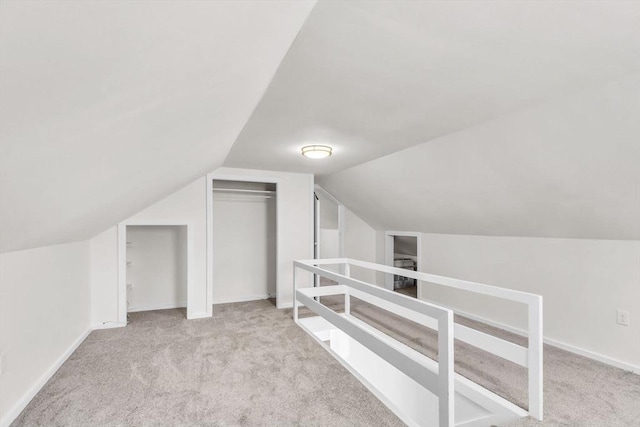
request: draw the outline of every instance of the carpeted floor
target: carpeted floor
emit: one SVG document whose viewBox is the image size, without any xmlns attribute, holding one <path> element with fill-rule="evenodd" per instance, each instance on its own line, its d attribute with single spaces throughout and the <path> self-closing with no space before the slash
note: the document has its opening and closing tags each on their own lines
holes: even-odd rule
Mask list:
<svg viewBox="0 0 640 427">
<path fill-rule="evenodd" d="M 541 422 L 529 417 L 510 424 L 511 427 L 548 426 L 603 427 L 613 426 L 620 427 L 640 426 L 640 376 L 550 346 L 544 345 L 544 388 L 545 420 Z M 456 340 L 454 352 L 455 371 L 523 408 L 527 408 L 527 372 L 525 368 Z M 352 297 L 351 314 L 435 360 L 437 354 L 437 333 Z M 456 315 L 455 322 L 525 346 L 526 338 Z M 337 311 L 343 311 L 343 297 L 323 297 L 321 302 Z"/>
<path fill-rule="evenodd" d="M 94 331 L 37 395 L 11 426 L 269 426 L 288 425 L 323 426 L 383 425 L 402 426 L 401 422 L 327 352 L 292 321 L 291 310 L 277 310 L 269 300 L 215 306 L 213 319 L 185 320 L 184 310 L 166 310 L 130 314 L 130 324 L 125 328 Z"/>
<path fill-rule="evenodd" d="M 131 314 L 131 324 L 126 328 L 94 331 L 24 410 L 12 426 L 143 426 L 147 425 L 222 426 L 240 425 L 387 426 L 403 424 L 317 343 L 293 323 L 290 310 L 278 310 L 267 300 L 214 306 L 214 318 L 186 321 L 182 310 L 168 310 Z M 545 421 L 541 423 L 527 417 L 511 426 L 640 426 L 640 377 L 545 345 Z M 526 408 L 526 371 L 522 368 L 464 344 L 456 342 L 456 371 Z M 421 326 L 400 319 L 363 302 L 353 301 L 351 313 L 431 357 L 435 357 L 436 335 Z M 522 343 L 522 338 L 463 318 L 456 318 L 457 322 Z M 340 299 L 323 298 L 323 303 L 340 310 Z"/>
</svg>

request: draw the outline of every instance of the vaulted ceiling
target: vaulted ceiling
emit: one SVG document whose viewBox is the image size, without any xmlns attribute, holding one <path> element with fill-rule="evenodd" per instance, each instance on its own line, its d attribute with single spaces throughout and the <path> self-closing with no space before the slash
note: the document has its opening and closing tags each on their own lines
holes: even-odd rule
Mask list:
<svg viewBox="0 0 640 427">
<path fill-rule="evenodd" d="M 85 239 L 130 216 L 222 164 L 228 152 L 253 111 L 315 2 L 213 1 L 44 1 L 2 1 L 0 5 L 0 126 L 1 153 L 0 199 L 1 251 L 9 251 Z"/>
<path fill-rule="evenodd" d="M 225 160 L 225 166 L 283 170 L 327 175 L 429 140 L 578 91 L 591 88 L 639 72 L 638 53 L 639 39 L 638 3 L 533 1 L 474 1 L 320 2 L 312 12 L 261 101 Z M 297 155 L 302 144 L 315 142 L 335 146 L 335 157 L 326 162 L 311 162 Z"/>
<path fill-rule="evenodd" d="M 640 189 L 640 132 L 634 115 L 640 110 L 640 2 L 480 2 L 476 1 L 384 2 L 190 2 L 168 1 L 126 2 L 71 2 L 67 1 L 0 2 L 0 250 L 7 251 L 90 238 L 220 165 L 313 173 L 327 189 L 375 227 L 431 232 L 595 238 L 640 238 Z M 320 163 L 299 156 L 300 146 L 314 141 L 335 146 L 335 155 Z"/>
</svg>

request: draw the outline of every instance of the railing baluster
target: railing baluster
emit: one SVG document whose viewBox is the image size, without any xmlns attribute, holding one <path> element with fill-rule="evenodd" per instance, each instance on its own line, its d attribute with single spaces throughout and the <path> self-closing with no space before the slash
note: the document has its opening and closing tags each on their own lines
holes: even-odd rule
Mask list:
<svg viewBox="0 0 640 427">
<path fill-rule="evenodd" d="M 296 297 L 297 286 L 296 279 L 296 265 L 294 262 L 293 273 L 293 317 L 295 322 L 299 321 L 298 320 L 298 301 Z"/>
<path fill-rule="evenodd" d="M 529 304 L 528 309 L 528 363 L 529 407 L 528 409 L 531 416 L 539 420 L 543 420 L 543 326 L 542 297 L 538 297 L 536 301 Z"/>
<path fill-rule="evenodd" d="M 344 310 L 345 314 L 350 314 L 350 295 L 348 289 L 346 293 L 345 291 L 345 305 Z M 350 277 L 350 267 L 349 263 L 345 263 L 344 266 L 344 274 L 346 277 Z"/>
<path fill-rule="evenodd" d="M 438 395 L 439 399 L 439 423 L 440 427 L 454 427 L 454 343 L 453 339 L 454 335 L 453 328 L 453 313 L 450 311 L 445 313 L 438 320 L 438 373 L 439 391 Z"/>
<path fill-rule="evenodd" d="M 344 258 L 296 261 L 294 265 L 313 273 L 329 278 L 347 286 L 345 293 L 345 313 L 350 315 L 351 303 L 349 289 L 360 292 L 364 291 L 377 298 L 383 298 L 389 303 L 398 305 L 433 318 L 442 307 L 429 304 L 419 307 L 415 301 L 385 289 L 350 277 L 350 265 L 391 274 L 400 274 L 421 281 L 428 282 L 526 304 L 528 308 L 528 348 L 511 346 L 496 354 L 509 360 L 523 358 L 526 349 L 526 360 L 518 363 L 528 367 L 529 414 L 539 420 L 543 419 L 543 303 L 541 296 L 529 293 L 419 272 L 409 271 L 393 267 L 362 261 Z M 439 411 L 441 426 L 454 426 L 454 404 L 453 400 L 454 368 L 454 329 L 453 312 L 449 310 L 445 316 L 438 314 L 438 356 L 439 370 L 438 380 L 440 404 Z M 294 266 L 294 320 L 298 320 L 298 304 L 296 295 L 295 270 Z M 326 265 L 340 265 L 343 274 L 335 273 L 320 267 Z M 481 344 L 486 344 L 487 340 L 479 337 Z M 466 341 L 475 339 L 467 336 Z M 465 340 L 464 334 L 460 337 Z"/>
</svg>

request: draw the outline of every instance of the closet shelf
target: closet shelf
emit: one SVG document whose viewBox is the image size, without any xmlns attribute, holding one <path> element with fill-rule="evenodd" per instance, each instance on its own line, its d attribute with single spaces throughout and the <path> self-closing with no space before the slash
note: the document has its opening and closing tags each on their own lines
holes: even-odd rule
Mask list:
<svg viewBox="0 0 640 427">
<path fill-rule="evenodd" d="M 267 190 L 259 190 L 241 189 L 237 189 L 217 188 L 213 188 L 213 191 L 216 192 L 238 193 L 262 194 L 266 195 L 275 194 L 275 191 Z"/>
</svg>

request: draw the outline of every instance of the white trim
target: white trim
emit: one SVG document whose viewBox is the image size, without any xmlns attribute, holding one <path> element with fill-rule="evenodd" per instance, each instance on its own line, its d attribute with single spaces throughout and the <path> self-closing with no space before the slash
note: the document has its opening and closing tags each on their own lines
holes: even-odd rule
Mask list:
<svg viewBox="0 0 640 427">
<path fill-rule="evenodd" d="M 112 321 L 108 321 L 108 322 L 101 323 L 92 325 L 92 330 L 112 329 L 113 328 L 125 327 L 127 323 L 116 322 Z"/>
<path fill-rule="evenodd" d="M 553 339 L 545 337 L 543 340 L 544 344 L 570 352 L 605 364 L 614 367 L 640 375 L 640 365 L 635 365 L 604 355 Z M 528 336 L 525 330 L 495 321 L 470 313 L 451 308 L 456 314 L 503 330 L 524 337 Z"/>
<path fill-rule="evenodd" d="M 202 312 L 198 313 L 192 313 L 189 317 L 188 319 L 190 320 L 206 318 L 211 318 L 212 316 L 212 314 L 208 312 Z"/>
<path fill-rule="evenodd" d="M 125 326 L 127 321 L 126 290 L 126 223 L 120 223 L 117 227 L 117 252 L 118 274 L 118 323 L 125 324 Z"/>
<path fill-rule="evenodd" d="M 67 349 L 53 364 L 53 365 L 42 374 L 35 383 L 2 418 L 0 421 L 0 427 L 8 427 L 20 414 L 30 402 L 49 380 L 82 343 L 93 330 L 89 328 L 81 334 Z"/>
<path fill-rule="evenodd" d="M 314 186 L 314 191 L 316 191 L 316 190 L 320 192 L 326 197 L 331 200 L 334 204 L 339 205 L 343 205 L 343 203 L 341 202 L 326 190 L 316 183 Z"/>
<path fill-rule="evenodd" d="M 206 175 L 206 221 L 207 225 L 206 238 L 206 268 L 207 290 L 206 295 L 208 317 L 212 316 L 214 304 L 219 304 L 220 302 L 214 302 L 213 255 L 213 180 L 231 181 L 252 182 L 275 184 L 276 188 L 275 195 L 276 213 L 276 307 L 281 308 L 278 301 L 281 301 L 280 280 L 282 276 L 279 270 L 279 261 L 281 258 L 280 252 L 282 231 L 280 225 L 281 210 L 279 204 L 280 195 L 279 197 L 280 185 L 283 179 L 273 177 L 244 174 L 232 174 L 221 172 L 211 172 Z M 188 318 L 196 318 L 192 316 Z"/>
<path fill-rule="evenodd" d="M 366 268 L 390 274 L 398 274 L 424 281 L 526 304 L 528 312 L 528 319 L 529 329 L 527 335 L 529 344 L 526 349 L 528 373 L 529 407 L 528 414 L 539 420 L 543 419 L 543 328 L 542 313 L 543 303 L 542 296 L 520 291 L 435 275 L 347 258 L 335 258 L 337 259 L 303 260 L 294 261 L 294 294 L 296 298 L 294 302 L 293 314 L 294 320 L 298 322 L 298 297 L 301 291 L 296 289 L 295 274 L 295 269 L 300 268 L 349 286 L 358 290 L 363 290 L 362 286 L 370 286 L 369 292 L 374 296 L 380 297 L 382 304 L 405 301 L 402 305 L 420 312 L 419 306 L 414 307 L 413 303 L 425 302 L 425 299 L 416 299 L 342 275 L 334 273 L 319 266 L 344 264 Z M 514 354 L 510 351 L 505 352 L 503 347 L 497 352 L 493 350 L 493 345 L 478 332 L 468 329 L 468 333 L 473 333 L 482 348 L 503 357 L 513 359 Z M 522 358 L 516 354 L 516 358 Z M 389 311 L 389 307 L 384 308 Z"/>
<path fill-rule="evenodd" d="M 394 243 L 393 236 L 416 237 L 417 252 L 416 255 L 416 268 L 418 272 L 423 271 L 422 258 L 422 246 L 421 241 L 422 233 L 418 232 L 394 231 L 385 231 L 384 246 L 385 265 L 393 267 L 394 265 Z M 385 273 L 385 288 L 393 291 L 393 276 Z M 417 298 L 420 299 L 422 298 L 420 282 L 417 280 Z"/>
<path fill-rule="evenodd" d="M 303 320 L 297 324 L 328 352 L 346 369 L 357 379 L 377 398 L 399 418 L 402 422 L 411 427 L 420 427 L 412 421 L 412 419 L 405 414 L 385 395 L 377 388 L 362 376 L 353 366 L 348 363 L 337 353 L 322 341 L 315 333 L 305 326 Z"/>
<path fill-rule="evenodd" d="M 212 213 L 213 209 L 213 173 L 206 174 L 206 258 L 206 312 L 209 316 L 213 316 L 213 270 L 212 265 L 213 243 L 213 217 Z"/>
<path fill-rule="evenodd" d="M 238 303 L 242 302 L 255 301 L 263 300 L 277 297 L 275 294 L 267 294 L 265 295 L 256 295 L 241 297 L 234 297 L 222 299 L 214 300 L 214 305 L 221 304 Z"/>
<path fill-rule="evenodd" d="M 314 266 L 315 260 L 294 261 L 294 269 L 299 268 L 322 276 L 337 281 L 340 285 L 317 288 L 298 289 L 294 276 L 294 320 L 298 325 L 302 325 L 298 318 L 298 303 L 304 305 L 375 354 L 386 361 L 424 387 L 438 396 L 439 427 L 452 427 L 454 423 L 454 356 L 453 311 L 430 303 L 412 298 Z M 383 302 L 387 310 L 393 305 L 394 313 L 414 321 L 416 315 L 426 315 L 436 320 L 438 327 L 438 352 L 437 363 L 415 350 L 348 314 L 339 314 L 323 305 L 313 297 L 324 295 L 344 295 L 346 304 L 347 295 L 357 290 L 358 299 L 365 294 L 375 297 L 375 301 Z M 357 265 L 357 261 L 343 258 L 342 263 Z"/>
<path fill-rule="evenodd" d="M 176 302 L 156 304 L 149 304 L 138 306 L 133 307 L 129 307 L 128 311 L 129 313 L 147 311 L 160 310 L 182 308 L 187 308 L 187 304 L 186 300 L 181 302 Z"/>
<path fill-rule="evenodd" d="M 126 254 L 127 226 L 186 226 L 187 243 L 187 319 L 193 318 L 192 307 L 189 306 L 190 296 L 193 292 L 193 287 L 195 283 L 193 280 L 193 260 L 194 256 L 193 245 L 193 225 L 191 221 L 179 220 L 144 220 L 132 219 L 118 224 L 118 308 L 118 323 L 127 325 L 127 299 L 126 276 Z"/>
</svg>

